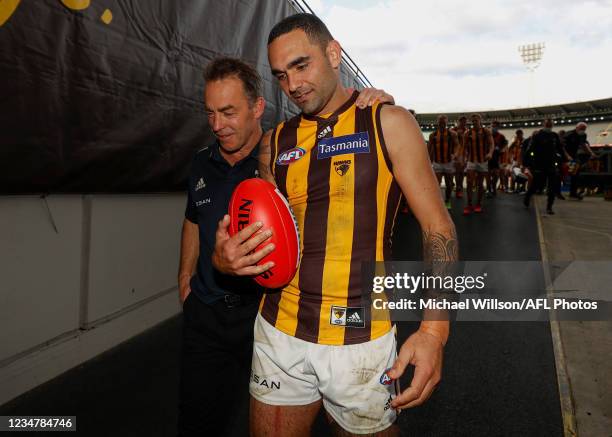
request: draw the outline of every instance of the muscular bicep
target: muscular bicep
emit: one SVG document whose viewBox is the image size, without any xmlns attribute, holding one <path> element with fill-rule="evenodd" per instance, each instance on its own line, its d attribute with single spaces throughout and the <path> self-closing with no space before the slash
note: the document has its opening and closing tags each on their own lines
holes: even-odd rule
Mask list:
<svg viewBox="0 0 612 437">
<path fill-rule="evenodd" d="M 270 167 L 272 151 L 271 150 L 271 143 L 273 131 L 269 129 L 269 131 L 265 133 L 263 137 L 260 145 L 259 154 L 258 161 L 259 159 L 259 172 L 261 178 L 276 185 L 274 178 L 271 172 L 271 165 Z"/>
<path fill-rule="evenodd" d="M 438 183 L 432 168 L 427 149 L 419 127 L 413 116 L 403 108 L 396 106 L 384 106 L 381 113 L 381 122 L 390 159 L 392 163 L 394 176 L 423 230 L 434 230 L 444 228 L 453 225 L 443 204 Z"/>
</svg>

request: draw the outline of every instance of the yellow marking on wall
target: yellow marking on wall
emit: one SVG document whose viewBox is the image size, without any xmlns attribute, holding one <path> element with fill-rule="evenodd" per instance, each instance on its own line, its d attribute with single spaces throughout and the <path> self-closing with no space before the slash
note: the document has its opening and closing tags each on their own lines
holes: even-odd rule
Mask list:
<svg viewBox="0 0 612 437">
<path fill-rule="evenodd" d="M 21 0 L 0 0 L 0 26 L 2 26 L 12 15 L 20 4 Z"/>
<path fill-rule="evenodd" d="M 75 10 L 82 10 L 88 8 L 90 4 L 91 0 L 60 0 L 64 6 L 65 6 L 70 9 Z"/>
<path fill-rule="evenodd" d="M 113 17 L 112 12 L 108 9 L 106 9 L 103 14 L 102 13 L 101 19 L 104 23 L 108 25 L 112 21 Z"/>
</svg>

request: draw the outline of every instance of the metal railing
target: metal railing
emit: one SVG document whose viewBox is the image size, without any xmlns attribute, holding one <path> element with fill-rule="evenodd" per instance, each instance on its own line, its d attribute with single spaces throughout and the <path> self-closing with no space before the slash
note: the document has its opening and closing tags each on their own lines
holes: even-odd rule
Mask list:
<svg viewBox="0 0 612 437">
<path fill-rule="evenodd" d="M 373 87 L 371 82 L 347 52 L 346 50 L 342 49 L 342 62 L 350 71 L 354 75 L 356 80 L 364 87 Z M 314 11 L 310 7 L 305 0 L 288 0 L 298 11 L 310 13 L 316 15 Z"/>
</svg>

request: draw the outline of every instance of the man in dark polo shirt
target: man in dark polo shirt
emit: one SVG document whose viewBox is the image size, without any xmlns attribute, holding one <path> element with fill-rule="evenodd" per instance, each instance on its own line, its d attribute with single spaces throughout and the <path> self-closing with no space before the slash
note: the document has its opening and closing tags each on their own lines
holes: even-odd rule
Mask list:
<svg viewBox="0 0 612 437">
<path fill-rule="evenodd" d="M 547 213 L 550 215 L 554 214 L 552 209 L 560 180 L 560 165 L 566 153 L 562 146 L 559 135 L 551 130 L 554 124 L 552 119 L 548 118 L 543 121 L 543 128 L 532 136 L 531 143 L 526 153 L 529 155 L 529 165 L 533 174 L 533 181 L 528 190 L 524 198 L 524 204 L 528 209 L 531 197 L 538 191 L 546 187 L 547 189 Z"/>
<path fill-rule="evenodd" d="M 258 176 L 258 146 L 263 134 L 260 122 L 264 109 L 260 77 L 254 69 L 239 60 L 223 58 L 211 61 L 205 72 L 205 102 L 209 125 L 217 138 L 215 143 L 198 151 L 194 158 L 189 177 L 187 206 L 183 225 L 179 274 L 179 291 L 184 315 L 178 429 L 181 436 L 224 435 L 243 421 L 243 428 L 247 429 L 248 384 L 252 351 L 253 325 L 262 291 L 250 278 L 223 275 L 214 270 L 211 261 L 217 225 L 226 213 L 231 195 L 235 187 L 245 179 Z M 265 238 L 264 233 L 254 238 L 250 245 Z M 260 258 L 267 253 L 267 249 L 253 256 Z"/>
<path fill-rule="evenodd" d="M 219 221 L 228 221 L 227 212 L 230 198 L 235 188 L 241 181 L 258 176 L 258 155 L 260 142 L 265 140 L 260 123 L 265 104 L 262 95 L 261 79 L 254 69 L 240 60 L 229 58 L 218 58 L 207 66 L 204 77 L 206 83 L 204 96 L 209 125 L 217 139 L 215 143 L 198 151 L 193 160 L 188 183 L 188 196 L 182 232 L 181 255 L 178 279 L 180 300 L 183 304 L 183 343 L 181 361 L 181 379 L 179 393 L 179 436 L 226 435 L 248 430 L 248 389 L 251 365 L 254 321 L 262 291 L 249 277 L 223 275 L 213 268 L 211 259 L 216 241 L 229 240 L 229 235 L 216 234 Z M 238 245 L 229 245 L 231 251 L 245 261 L 245 268 L 238 270 L 247 275 L 257 275 L 271 267 L 270 262 L 260 266 L 253 266 L 273 249 L 272 244 L 244 258 L 271 235 L 267 229 L 244 242 L 262 225 L 256 222 L 239 233 L 245 236 Z M 369 105 L 378 100 L 392 103 L 394 98 L 380 90 L 370 89 L 362 91 L 358 100 L 359 105 Z"/>
</svg>

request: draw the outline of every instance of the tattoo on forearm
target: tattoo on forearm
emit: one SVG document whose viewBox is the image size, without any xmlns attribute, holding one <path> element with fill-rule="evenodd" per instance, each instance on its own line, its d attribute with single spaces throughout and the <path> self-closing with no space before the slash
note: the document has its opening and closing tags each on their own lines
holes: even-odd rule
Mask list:
<svg viewBox="0 0 612 437">
<path fill-rule="evenodd" d="M 445 234 L 439 232 L 423 231 L 423 239 L 424 261 L 427 263 L 443 261 L 441 262 L 450 262 L 458 260 L 458 242 L 455 229 L 452 227 L 449 232 Z"/>
<path fill-rule="evenodd" d="M 426 271 L 435 276 L 443 277 L 456 274 L 457 263 L 458 259 L 458 241 L 454 225 L 446 233 L 427 231 L 423 231 L 424 266 Z M 443 291 L 443 289 L 434 288 L 426 290 L 426 296 L 436 298 L 443 294 L 447 299 L 449 295 Z"/>
</svg>

